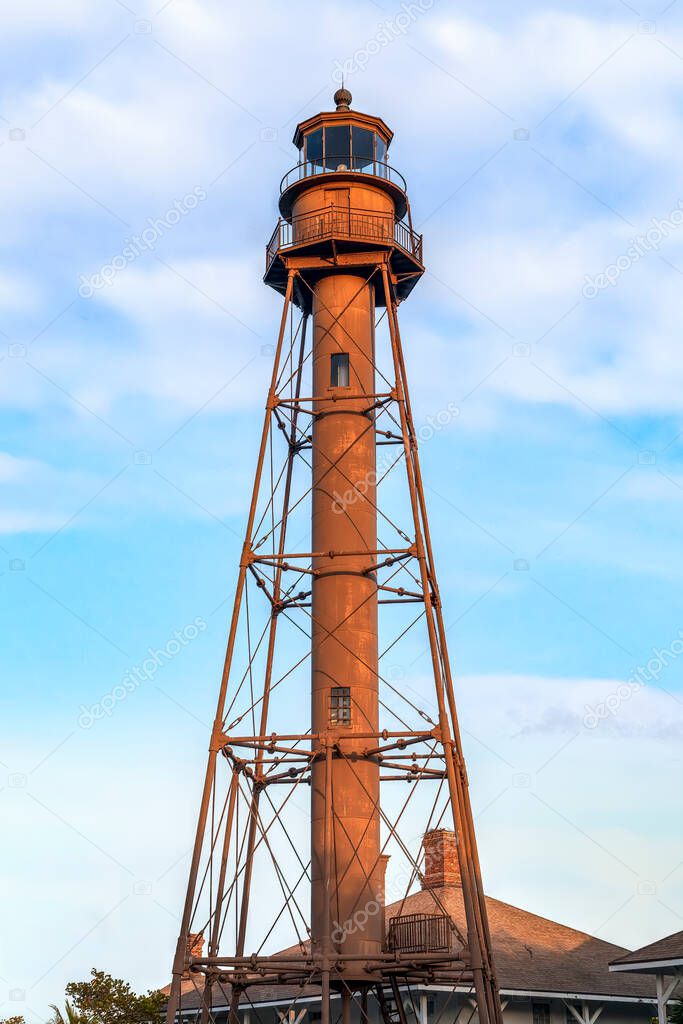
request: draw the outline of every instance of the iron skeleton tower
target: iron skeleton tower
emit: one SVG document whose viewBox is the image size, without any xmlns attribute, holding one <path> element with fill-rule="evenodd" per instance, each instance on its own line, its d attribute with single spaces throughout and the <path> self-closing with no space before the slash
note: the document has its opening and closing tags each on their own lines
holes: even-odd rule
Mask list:
<svg viewBox="0 0 683 1024">
<path fill-rule="evenodd" d="M 266 986 L 276 986 L 291 1007 L 308 992 L 321 995 L 321 1024 L 339 1019 L 405 1024 L 404 991 L 429 983 L 473 990 L 481 1024 L 502 1021 L 428 521 L 396 308 L 423 274 L 422 239 L 413 231 L 405 181 L 386 161 L 392 133 L 380 118 L 351 111 L 348 91 L 335 93 L 336 110 L 302 121 L 294 134 L 300 162 L 282 179 L 279 222 L 267 248 L 265 282 L 285 296 L 232 614 L 167 1014 L 169 1024 L 182 1012 L 184 992 L 193 991 L 202 1024 L 216 1020 L 214 1006 L 228 1006 L 232 1024 Z M 454 921 L 435 890 L 428 914 L 403 915 L 402 903 L 425 874 L 421 835 L 445 825 L 456 832 L 464 920 Z"/>
</svg>

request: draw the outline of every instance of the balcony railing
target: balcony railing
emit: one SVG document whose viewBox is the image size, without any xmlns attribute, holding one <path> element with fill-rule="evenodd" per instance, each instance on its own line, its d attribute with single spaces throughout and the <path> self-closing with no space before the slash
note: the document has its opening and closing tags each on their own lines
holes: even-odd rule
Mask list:
<svg viewBox="0 0 683 1024">
<path fill-rule="evenodd" d="M 396 222 L 392 214 L 373 213 L 364 211 L 331 206 L 294 217 L 291 222 L 280 219 L 267 246 L 266 253 L 266 272 L 269 268 L 278 252 L 291 246 L 305 244 L 332 238 L 343 240 L 356 240 L 398 246 L 422 264 L 422 236 L 416 233 L 404 222 Z"/>
<path fill-rule="evenodd" d="M 398 951 L 406 953 L 421 953 L 449 951 L 451 947 L 452 931 L 449 919 L 446 915 L 436 914 L 421 914 L 399 915 L 390 920 L 387 938 L 387 946 L 390 951 Z"/>
<path fill-rule="evenodd" d="M 310 161 L 302 161 L 286 173 L 282 179 L 280 188 L 281 193 L 296 182 L 314 176 L 333 173 L 352 172 L 378 177 L 397 185 L 403 192 L 407 192 L 407 184 L 402 175 L 388 164 L 374 161 L 368 161 L 367 158 L 346 156 L 328 157 L 324 162 Z"/>
</svg>

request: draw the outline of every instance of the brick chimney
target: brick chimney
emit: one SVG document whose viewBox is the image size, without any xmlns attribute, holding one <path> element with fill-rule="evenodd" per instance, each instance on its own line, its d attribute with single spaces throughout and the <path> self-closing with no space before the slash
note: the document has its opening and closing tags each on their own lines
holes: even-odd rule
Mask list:
<svg viewBox="0 0 683 1024">
<path fill-rule="evenodd" d="M 192 958 L 201 958 L 203 953 L 204 943 L 204 938 L 202 933 L 190 933 L 188 937 L 187 949 L 188 951 L 188 956 Z M 183 975 L 186 979 L 190 977 L 190 971 L 186 968 Z"/>
<path fill-rule="evenodd" d="M 376 898 L 381 907 L 382 923 L 382 936 L 386 936 L 386 916 L 385 912 L 386 906 L 386 872 L 390 856 L 385 854 L 381 854 L 376 869 Z"/>
<path fill-rule="evenodd" d="M 422 889 L 426 890 L 450 886 L 461 886 L 461 880 L 457 849 L 456 837 L 454 832 L 446 829 L 435 829 L 425 833 L 423 840 L 424 860 Z"/>
</svg>

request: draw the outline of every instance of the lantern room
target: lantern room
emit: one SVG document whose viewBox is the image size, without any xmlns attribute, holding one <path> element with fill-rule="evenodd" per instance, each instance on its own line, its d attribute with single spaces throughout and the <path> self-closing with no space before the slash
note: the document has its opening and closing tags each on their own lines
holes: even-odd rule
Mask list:
<svg viewBox="0 0 683 1024">
<path fill-rule="evenodd" d="M 377 130 L 357 124 L 328 124 L 314 127 L 299 135 L 299 163 L 309 163 L 315 168 L 331 171 L 350 169 L 375 173 L 375 165 L 382 166 L 386 164 L 388 146 L 386 136 Z"/>
<path fill-rule="evenodd" d="M 335 94 L 336 110 L 329 112 L 322 112 L 297 125 L 293 141 L 299 152 L 299 162 L 283 178 L 281 184 L 280 210 L 284 218 L 290 218 L 296 198 L 314 177 L 333 174 L 337 180 L 360 180 L 355 176 L 362 175 L 368 185 L 373 178 L 382 192 L 389 195 L 397 218 L 405 217 L 407 208 L 406 183 L 402 175 L 387 163 L 388 149 L 394 135 L 381 118 L 350 110 L 351 93 L 341 88 Z"/>
</svg>

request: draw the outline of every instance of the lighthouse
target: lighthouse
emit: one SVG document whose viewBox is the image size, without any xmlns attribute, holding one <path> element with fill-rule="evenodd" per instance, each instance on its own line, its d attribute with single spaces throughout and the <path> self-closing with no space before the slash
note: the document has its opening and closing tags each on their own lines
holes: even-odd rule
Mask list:
<svg viewBox="0 0 683 1024">
<path fill-rule="evenodd" d="M 189 983 L 200 995 L 202 1024 L 223 1020 L 215 1006 L 228 1005 L 231 1024 L 241 1024 L 254 989 L 264 985 L 320 992 L 322 1024 L 329 1024 L 338 1005 L 344 1022 L 407 1024 L 401 987 L 419 983 L 471 985 L 482 1024 L 500 1024 L 501 1014 L 421 471 L 398 310 L 424 273 L 422 237 L 414 231 L 406 181 L 390 160 L 392 132 L 382 118 L 353 110 L 351 93 L 343 87 L 334 94 L 334 108 L 299 123 L 293 136 L 298 161 L 281 179 L 278 222 L 267 246 L 264 282 L 284 298 L 237 580 L 167 1014 L 168 1024 L 177 1021 Z M 463 919 L 456 921 L 430 884 L 429 840 L 417 845 L 405 829 L 421 817 L 425 836 L 439 835 L 443 823 L 453 830 Z M 414 699 L 384 676 L 381 658 L 415 628 L 422 629 L 429 657 L 429 691 Z M 396 887 L 426 892 L 425 913 L 386 915 L 386 864 Z M 383 495 L 384 480 L 392 469 L 403 474 L 406 495 L 401 524 L 388 514 Z M 392 640 L 382 622 L 387 613 L 413 616 Z M 306 838 L 291 817 L 293 797 L 305 796 Z M 388 788 L 403 784 L 405 798 L 385 797 Z M 256 600 L 265 614 L 262 632 L 255 625 Z M 392 452 L 388 469 L 377 453 Z M 379 356 L 380 324 L 386 360 Z M 302 646 L 292 657 L 293 636 Z"/>
</svg>

